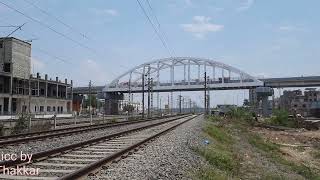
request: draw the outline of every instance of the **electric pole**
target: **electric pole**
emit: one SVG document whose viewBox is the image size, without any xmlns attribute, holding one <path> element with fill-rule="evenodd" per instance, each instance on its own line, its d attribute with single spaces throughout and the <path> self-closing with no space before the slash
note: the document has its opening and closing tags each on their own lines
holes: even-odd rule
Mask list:
<svg viewBox="0 0 320 180">
<path fill-rule="evenodd" d="M 146 87 L 148 87 L 147 91 L 148 89 L 148 94 L 147 107 L 148 107 L 147 110 L 147 117 L 150 118 L 150 77 L 148 77 L 148 86 Z"/>
<path fill-rule="evenodd" d="M 182 113 L 181 106 L 181 95 L 178 96 L 179 100 L 178 98 L 179 104 L 179 113 L 181 114 Z"/>
<path fill-rule="evenodd" d="M 144 105 L 144 97 L 145 83 L 145 75 L 143 70 L 142 79 L 142 119 L 144 119 L 144 112 L 145 114 Z"/>
<path fill-rule="evenodd" d="M 182 97 L 182 111 L 184 114 L 185 110 L 185 100 L 184 102 L 185 98 L 186 97 Z"/>
<path fill-rule="evenodd" d="M 151 96 L 150 94 L 151 98 L 150 107 L 151 107 L 150 112 L 151 118 L 153 115 L 153 78 L 150 78 L 150 90 Z"/>
<path fill-rule="evenodd" d="M 90 125 L 92 125 L 92 119 L 91 106 L 91 85 L 92 87 L 91 83 L 91 79 L 89 82 L 89 98 L 88 96 L 89 103 L 89 107 L 90 121 Z"/>
<path fill-rule="evenodd" d="M 204 106 L 205 114 L 207 114 L 207 89 L 206 91 L 207 87 L 207 82 L 206 71 L 204 74 Z"/>
<path fill-rule="evenodd" d="M 168 95 L 168 115 L 170 110 L 169 104 L 170 102 L 169 99 L 169 93 Z"/>
<path fill-rule="evenodd" d="M 128 101 L 128 105 L 129 103 L 128 108 L 128 118 L 131 114 L 130 115 L 131 107 L 131 76 L 130 74 L 129 84 L 129 88 Z"/>
</svg>

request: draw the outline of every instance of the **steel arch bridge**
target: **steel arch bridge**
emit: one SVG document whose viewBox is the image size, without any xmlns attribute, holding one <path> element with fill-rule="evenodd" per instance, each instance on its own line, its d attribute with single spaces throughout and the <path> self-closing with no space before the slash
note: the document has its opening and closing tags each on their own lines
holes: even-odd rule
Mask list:
<svg viewBox="0 0 320 180">
<path fill-rule="evenodd" d="M 118 77 L 105 87 L 103 91 L 109 93 L 115 92 L 124 93 L 137 93 L 142 92 L 142 80 L 143 78 L 146 86 L 148 79 L 153 79 L 152 84 L 152 91 L 155 92 L 189 91 L 199 91 L 204 89 L 204 72 L 207 72 L 207 88 L 211 90 L 245 89 L 250 89 L 256 87 L 262 86 L 265 84 L 256 78 L 236 68 L 223 63 L 208 59 L 203 58 L 185 57 L 171 57 L 169 58 L 159 59 L 139 65 L 129 70 Z M 163 74 L 170 75 L 166 81 L 161 79 Z M 183 68 L 178 74 L 177 72 L 177 68 Z M 143 91 L 147 91 L 146 87 Z"/>
</svg>

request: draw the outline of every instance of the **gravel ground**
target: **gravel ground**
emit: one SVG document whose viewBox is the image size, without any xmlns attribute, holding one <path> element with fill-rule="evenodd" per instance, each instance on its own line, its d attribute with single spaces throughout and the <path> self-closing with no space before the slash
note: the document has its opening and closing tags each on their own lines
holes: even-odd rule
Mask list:
<svg viewBox="0 0 320 180">
<path fill-rule="evenodd" d="M 20 154 L 20 152 L 27 153 L 29 154 L 47 150 L 72 144 L 99 137 L 130 129 L 140 127 L 151 123 L 149 122 L 144 122 L 140 123 L 122 126 L 118 127 L 114 127 L 100 130 L 96 130 L 85 132 L 86 133 L 77 134 L 62 136 L 56 138 L 52 138 L 44 140 L 34 141 L 30 141 L 26 143 L 22 144 L 14 145 L 9 145 L 2 147 L 0 147 L 0 152 L 4 153 L 5 154 Z M 162 122 L 160 121 L 168 120 L 168 118 L 164 119 L 152 121 L 152 123 Z"/>
<path fill-rule="evenodd" d="M 162 136 L 151 142 L 136 152 L 126 158 L 119 161 L 108 166 L 104 166 L 99 172 L 94 175 L 90 176 L 90 179 L 156 179 L 191 179 L 192 172 L 199 167 L 207 163 L 190 148 L 191 147 L 197 146 L 204 141 L 201 134 L 204 121 L 202 115 L 178 127 L 174 130 Z"/>
</svg>

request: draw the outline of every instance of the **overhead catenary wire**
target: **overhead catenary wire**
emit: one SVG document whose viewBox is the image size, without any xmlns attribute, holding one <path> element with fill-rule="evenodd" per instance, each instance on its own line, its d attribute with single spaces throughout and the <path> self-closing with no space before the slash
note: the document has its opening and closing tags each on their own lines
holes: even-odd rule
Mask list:
<svg viewBox="0 0 320 180">
<path fill-rule="evenodd" d="M 28 0 L 23 0 L 27 3 L 40 11 L 50 17 L 51 17 L 61 24 L 68 28 L 72 31 L 73 31 L 77 33 L 84 38 L 89 40 L 90 38 L 86 35 L 83 33 L 82 33 L 76 29 L 72 26 L 64 22 L 59 18 L 55 16 L 51 13 L 38 6 L 34 3 Z"/>
<path fill-rule="evenodd" d="M 53 54 L 43 49 L 35 47 L 33 47 L 33 48 L 42 53 L 47 55 L 48 56 L 52 57 L 53 58 L 62 62 L 72 64 L 72 63 L 67 60 L 66 59 Z M 31 35 L 32 36 L 36 37 L 35 35 L 26 31 L 21 28 L 20 29 L 20 30 L 26 33 Z M 5 22 L 2 20 L 0 20 L 1 21 L 9 25 L 10 26 L 14 26 L 9 23 Z"/>
<path fill-rule="evenodd" d="M 137 2 L 141 9 L 143 13 L 146 17 L 149 23 L 150 23 L 156 34 L 162 43 L 162 44 L 164 47 L 168 52 L 171 57 L 173 56 L 168 46 L 167 45 L 167 44 L 161 35 L 158 31 L 156 27 L 149 16 L 147 12 L 141 3 L 140 0 L 137 0 Z"/>
<path fill-rule="evenodd" d="M 149 0 L 146 0 L 148 6 L 154 18 L 160 33 L 162 33 L 164 39 L 169 47 L 170 51 L 171 49 L 172 54 L 176 56 L 175 54 L 176 54 L 173 48 L 170 48 L 167 35 L 164 30 L 163 30 L 159 20 L 158 19 L 154 10 Z"/>
<path fill-rule="evenodd" d="M 89 37 L 72 26 L 62 21 L 62 20 L 51 13 L 45 10 L 29 0 L 23 0 L 27 3 L 40 11 L 50 17 L 51 17 L 61 24 L 68 28 L 72 31 L 76 32 L 77 33 L 81 36 L 88 40 L 92 40 L 94 38 Z M 119 65 L 120 67 L 128 69 L 127 68 L 127 67 L 123 65 Z"/>
<path fill-rule="evenodd" d="M 85 49 L 89 50 L 99 56 L 96 57 L 102 58 L 103 56 L 100 55 L 96 50 L 89 47 L 85 45 L 78 41 L 77 41 L 63 33 L 60 32 L 51 26 L 46 24 L 41 21 L 34 18 L 19 10 L 14 7 L 13 6 L 3 2 L 3 1 L 0 0 L 0 4 L 1 4 L 8 8 L 25 17 L 31 20 L 48 29 L 62 37 L 72 42 Z M 61 59 L 64 59 L 50 53 L 46 52 L 46 54 L 51 54 L 50 56 L 60 61 L 66 61 Z M 125 66 L 121 65 L 119 66 L 123 67 Z M 111 73 L 115 75 L 114 73 L 110 71 Z"/>
<path fill-rule="evenodd" d="M 1 1 L 0 0 L 0 4 L 1 4 L 14 11 L 27 18 L 31 20 L 48 29 L 64 38 L 69 40 L 83 48 L 84 48 L 91 51 L 92 52 L 97 54 L 97 52 L 93 49 L 85 45 L 78 41 L 77 41 L 63 33 L 60 32 L 53 28 L 53 27 L 46 24 L 41 21 L 34 18 L 15 8 L 14 7 L 7 4 Z"/>
</svg>

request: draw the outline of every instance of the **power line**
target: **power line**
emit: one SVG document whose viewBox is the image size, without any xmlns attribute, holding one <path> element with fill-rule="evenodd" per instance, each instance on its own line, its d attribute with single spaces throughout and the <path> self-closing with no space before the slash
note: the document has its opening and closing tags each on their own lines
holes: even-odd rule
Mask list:
<svg viewBox="0 0 320 180">
<path fill-rule="evenodd" d="M 0 26 L 1 27 L 7 28 L 14 27 L 18 27 L 20 26 L 16 26 L 12 25 L 13 26 L 9 25 L 11 26 Z"/>
<path fill-rule="evenodd" d="M 93 39 L 88 37 L 88 36 L 83 33 L 82 33 L 75 28 L 70 25 L 69 25 L 61 20 L 61 19 L 55 16 L 51 13 L 38 6 L 34 3 L 30 2 L 30 0 L 24 0 L 25 2 L 34 7 L 43 13 L 50 17 L 54 18 L 55 20 L 71 30 L 77 33 L 84 38 L 88 40 L 92 40 Z M 118 65 L 120 66 L 127 69 L 128 68 L 122 65 Z"/>
<path fill-rule="evenodd" d="M 49 52 L 42 49 L 33 47 L 35 49 L 42 53 L 47 55 L 53 58 L 62 62 L 72 64 L 72 63 L 63 58 L 61 58 L 57 56 L 50 53 Z"/>
<path fill-rule="evenodd" d="M 143 6 L 139 0 L 137 0 L 138 3 L 140 7 L 147 19 L 149 23 L 150 23 L 154 30 L 156 34 L 162 43 L 165 48 L 169 53 L 172 58 L 172 55 L 165 41 L 159 33 L 156 27 L 152 21 L 151 20 L 148 14 Z"/>
<path fill-rule="evenodd" d="M 153 8 L 152 8 L 151 4 L 149 0 L 146 0 L 147 3 L 150 10 L 151 10 L 151 14 L 152 14 L 158 26 L 159 32 L 162 33 L 163 36 L 165 41 L 166 41 L 168 46 L 168 43 L 169 45 L 167 36 L 164 30 L 162 30 L 160 23 Z M 175 52 L 173 48 L 171 48 L 172 54 L 176 55 L 175 54 Z"/>
<path fill-rule="evenodd" d="M 7 4 L 1 1 L 0 0 L 0 4 L 1 4 L 14 11 L 18 13 L 35 22 L 48 29 L 65 38 L 86 49 L 87 49 L 95 53 L 98 53 L 95 50 L 75 40 L 60 32 L 56 30 L 52 27 L 44 23 L 43 22 L 33 18 L 33 17 L 30 16 Z"/>
<path fill-rule="evenodd" d="M 16 28 L 16 29 L 6 36 L 7 37 L 8 37 L 14 33 L 18 30 L 22 30 L 20 29 L 27 23 L 25 23 L 21 25 Z"/>
<path fill-rule="evenodd" d="M 76 32 L 81 36 L 86 39 L 89 39 L 88 36 L 87 36 L 83 33 L 80 32 L 70 25 L 69 25 L 65 23 L 57 17 L 45 10 L 41 8 L 34 3 L 31 2 L 27 0 L 24 0 L 25 2 L 34 7 L 43 13 L 50 17 L 54 18 L 55 20 L 71 30 Z"/>
<path fill-rule="evenodd" d="M 47 51 L 40 48 L 32 47 L 35 49 L 41 52 L 42 53 L 47 55 L 53 58 L 62 62 L 71 64 L 73 64 L 64 58 L 62 58 L 50 53 Z M 19 30 L 23 31 L 35 37 L 36 37 L 35 35 L 26 31 L 21 28 Z M 5 22 L 2 20 L 0 20 L 1 21 L 9 25 L 10 26 L 14 26 L 10 24 L 6 22 Z"/>
</svg>

